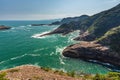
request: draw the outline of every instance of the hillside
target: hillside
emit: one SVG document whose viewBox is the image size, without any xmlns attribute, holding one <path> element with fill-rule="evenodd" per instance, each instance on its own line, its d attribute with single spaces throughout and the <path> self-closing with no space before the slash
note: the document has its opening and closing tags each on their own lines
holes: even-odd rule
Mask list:
<svg viewBox="0 0 120 80">
<path fill-rule="evenodd" d="M 42 36 L 54 34 L 63 34 L 64 35 L 76 30 L 79 30 L 80 29 L 79 24 L 79 22 L 83 22 L 81 21 L 88 19 L 90 17 L 86 15 L 83 15 L 79 17 L 72 17 L 64 18 L 60 21 L 57 21 L 50 24 L 51 25 L 57 25 L 55 24 L 59 25 L 58 24 L 61 26 L 56 29 L 48 33 L 41 35 Z M 83 24 L 84 24 L 85 23 L 83 23 Z"/>
<path fill-rule="evenodd" d="M 120 44 L 119 46 L 120 42 L 120 26 L 113 28 L 104 34 L 104 36 L 103 36 L 97 40 L 99 44 L 100 43 L 104 45 L 108 46 L 113 50 L 119 54 L 116 54 L 116 56 L 120 57 Z"/>
<path fill-rule="evenodd" d="M 68 24 L 73 21 L 73 22 L 82 21 L 90 17 L 87 15 L 81 15 L 83 16 L 75 17 L 70 17 L 64 18 L 59 22 L 62 24 Z"/>
<path fill-rule="evenodd" d="M 120 25 L 120 4 L 110 9 L 99 13 L 84 19 L 76 21 L 73 21 L 67 24 L 63 24 L 59 27 L 50 33 L 55 34 L 53 33 L 57 34 L 56 33 L 66 34 L 73 31 L 78 30 L 82 31 L 80 32 L 80 36 L 75 39 L 76 40 L 81 40 L 90 41 L 100 37 L 104 35 L 104 33 L 105 33 L 112 28 L 113 28 Z"/>
</svg>

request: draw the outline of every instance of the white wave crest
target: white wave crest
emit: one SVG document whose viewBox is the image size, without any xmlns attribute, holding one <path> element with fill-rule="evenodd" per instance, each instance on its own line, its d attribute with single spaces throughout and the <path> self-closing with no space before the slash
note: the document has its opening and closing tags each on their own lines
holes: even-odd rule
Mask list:
<svg viewBox="0 0 120 80">
<path fill-rule="evenodd" d="M 59 58 L 60 62 L 60 63 L 64 65 L 65 63 L 62 58 Z"/>
<path fill-rule="evenodd" d="M 5 61 L 1 61 L 0 64 L 2 64 L 8 61 L 9 60 Z"/>
<path fill-rule="evenodd" d="M 28 25 L 26 26 L 31 27 L 33 25 Z"/>
<path fill-rule="evenodd" d="M 11 58 L 10 60 L 13 60 L 21 58 L 27 55 L 28 54 L 25 54 L 23 55 Z"/>
<path fill-rule="evenodd" d="M 53 52 L 49 54 L 51 55 L 49 56 L 51 56 L 55 53 Z"/>
<path fill-rule="evenodd" d="M 47 31 L 39 34 L 35 34 L 31 37 L 34 38 L 46 38 L 46 36 L 41 36 L 47 33 L 49 33 L 49 31 Z"/>
<path fill-rule="evenodd" d="M 37 52 L 45 49 L 47 48 L 39 48 L 41 49 L 37 49 L 32 52 Z"/>
<path fill-rule="evenodd" d="M 56 46 L 56 53 L 62 53 L 62 51 L 67 47 L 60 47 L 62 46 L 58 47 L 60 46 Z"/>
<path fill-rule="evenodd" d="M 68 40 L 68 43 L 72 43 L 70 42 L 75 43 L 78 42 L 73 40 L 76 36 L 79 36 L 79 32 L 81 31 L 77 30 L 67 35 L 69 36 Z"/>
<path fill-rule="evenodd" d="M 28 54 L 28 56 L 37 57 L 38 56 L 42 56 L 39 54 Z"/>
<path fill-rule="evenodd" d="M 25 54 L 23 55 L 11 58 L 9 59 L 12 60 L 19 59 L 24 57 L 27 56 L 32 56 L 33 57 L 40 56 L 40 54 Z"/>
</svg>

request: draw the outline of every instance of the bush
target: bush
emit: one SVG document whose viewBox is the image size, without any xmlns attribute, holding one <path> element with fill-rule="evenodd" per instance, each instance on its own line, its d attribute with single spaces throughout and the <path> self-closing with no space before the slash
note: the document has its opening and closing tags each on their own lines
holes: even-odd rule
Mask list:
<svg viewBox="0 0 120 80">
<path fill-rule="evenodd" d="M 48 71 L 52 70 L 48 67 L 42 67 L 40 68 L 48 72 Z"/>
<path fill-rule="evenodd" d="M 108 74 L 104 75 L 96 74 L 93 78 L 93 80 L 120 80 L 120 73 L 116 72 L 109 72 Z"/>
<path fill-rule="evenodd" d="M 10 80 L 6 78 L 5 79 L 6 74 L 7 73 L 0 73 L 0 80 Z"/>
<path fill-rule="evenodd" d="M 105 77 L 105 75 L 96 74 L 94 78 L 92 79 L 95 80 L 106 80 Z"/>
<path fill-rule="evenodd" d="M 75 77 L 75 72 L 73 71 L 69 72 L 68 71 L 67 75 L 73 77 Z"/>
</svg>

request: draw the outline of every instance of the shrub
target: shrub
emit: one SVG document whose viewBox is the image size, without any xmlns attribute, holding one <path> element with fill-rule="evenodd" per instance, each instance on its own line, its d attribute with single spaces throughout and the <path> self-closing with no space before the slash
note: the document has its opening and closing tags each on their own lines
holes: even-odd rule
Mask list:
<svg viewBox="0 0 120 80">
<path fill-rule="evenodd" d="M 93 76 L 93 80 L 106 80 L 104 75 L 96 74 L 94 78 Z"/>
<path fill-rule="evenodd" d="M 73 71 L 69 72 L 68 71 L 67 75 L 73 77 L 75 77 L 75 72 Z"/>
<path fill-rule="evenodd" d="M 52 70 L 48 67 L 42 67 L 40 68 L 48 72 L 48 71 Z"/>
<path fill-rule="evenodd" d="M 0 80 L 10 80 L 6 78 L 5 79 L 6 74 L 5 71 L 4 73 L 0 73 Z"/>
</svg>

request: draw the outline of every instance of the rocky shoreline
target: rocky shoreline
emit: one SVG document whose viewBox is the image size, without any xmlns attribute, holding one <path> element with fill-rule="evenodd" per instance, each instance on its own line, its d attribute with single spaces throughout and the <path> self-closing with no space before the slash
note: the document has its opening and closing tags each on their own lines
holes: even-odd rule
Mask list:
<svg viewBox="0 0 120 80">
<path fill-rule="evenodd" d="M 114 55 L 115 54 L 117 54 L 108 47 L 102 45 L 95 42 L 80 42 L 80 43 L 68 46 L 66 49 L 64 49 L 62 54 L 66 57 L 76 58 L 89 61 L 91 60 L 92 62 L 94 60 L 99 61 L 104 63 L 108 63 L 113 65 L 116 66 L 120 66 L 120 62 L 119 64 L 120 58 Z M 108 66 L 111 66 L 109 65 L 105 64 Z"/>
</svg>

